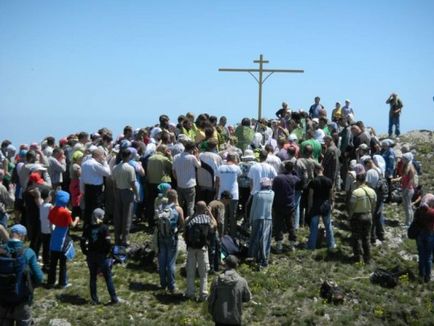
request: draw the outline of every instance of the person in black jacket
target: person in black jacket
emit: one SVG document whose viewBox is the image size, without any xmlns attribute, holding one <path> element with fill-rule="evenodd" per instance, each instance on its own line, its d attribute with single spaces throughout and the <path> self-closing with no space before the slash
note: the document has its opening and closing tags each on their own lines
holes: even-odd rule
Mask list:
<svg viewBox="0 0 434 326">
<path fill-rule="evenodd" d="M 108 292 L 109 292 L 111 299 L 110 303 L 115 304 L 119 303 L 119 299 L 116 294 L 112 278 L 111 269 L 111 260 L 108 256 L 111 249 L 111 244 L 108 226 L 102 223 L 105 214 L 104 210 L 98 208 L 93 211 L 90 223 L 84 230 L 80 245 L 83 252 L 87 257 L 87 261 L 90 277 L 90 284 L 91 304 L 100 304 L 97 293 L 97 276 L 98 272 L 102 273 L 106 282 Z"/>
</svg>

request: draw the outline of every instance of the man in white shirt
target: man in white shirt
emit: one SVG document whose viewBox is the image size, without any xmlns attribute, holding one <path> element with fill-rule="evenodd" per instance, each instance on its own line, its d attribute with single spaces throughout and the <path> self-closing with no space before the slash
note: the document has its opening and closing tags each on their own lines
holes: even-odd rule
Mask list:
<svg viewBox="0 0 434 326">
<path fill-rule="evenodd" d="M 190 141 L 185 144 L 185 151 L 175 156 L 172 169 L 173 169 L 173 174 L 177 181 L 177 189 L 179 197 L 179 201 L 180 205 L 184 210 L 188 216 L 192 216 L 194 212 L 195 199 L 196 195 L 196 169 L 200 167 L 201 163 L 198 159 L 199 153 L 194 143 Z"/>
<path fill-rule="evenodd" d="M 220 199 L 221 194 L 225 191 L 231 192 L 232 198 L 228 206 L 225 210 L 225 220 L 224 224 L 225 228 L 224 233 L 232 236 L 233 238 L 236 234 L 236 228 L 237 224 L 236 213 L 239 197 L 238 178 L 242 173 L 241 169 L 237 164 L 237 156 L 231 152 L 227 156 L 227 163 L 219 167 L 217 173 L 216 184 L 217 182 L 218 199 Z"/>
<path fill-rule="evenodd" d="M 222 165 L 222 160 L 221 156 L 216 153 L 217 147 L 217 141 L 211 138 L 208 142 L 207 151 L 200 153 L 199 158 L 201 163 L 201 167 L 197 171 L 197 180 L 199 193 L 198 194 L 198 201 L 201 200 L 205 201 L 207 204 L 215 199 L 216 191 L 216 177 L 218 168 Z"/>
<path fill-rule="evenodd" d="M 84 196 L 85 209 L 84 216 L 84 223 L 85 225 L 89 224 L 93 211 L 97 208 L 103 208 L 104 200 L 103 186 L 104 182 L 104 177 L 107 177 L 111 175 L 110 167 L 109 166 L 104 155 L 104 151 L 100 149 L 95 149 L 92 153 L 92 157 L 83 162 L 81 166 L 80 189 Z"/>
<path fill-rule="evenodd" d="M 277 173 L 273 166 L 272 166 L 266 162 L 267 156 L 268 158 L 268 153 L 263 149 L 259 154 L 259 163 L 253 165 L 250 169 L 248 175 L 249 180 L 250 178 L 250 196 L 247 203 L 247 207 L 246 216 L 250 216 L 250 210 L 252 202 L 252 198 L 255 194 L 261 190 L 261 179 L 266 178 L 273 180 L 277 175 Z"/>
<path fill-rule="evenodd" d="M 275 170 L 277 174 L 280 173 L 281 169 L 282 162 L 280 158 L 274 154 L 274 148 L 271 144 L 267 144 L 265 147 L 265 151 L 266 150 L 268 154 L 267 156 L 266 163 L 270 164 Z"/>
</svg>

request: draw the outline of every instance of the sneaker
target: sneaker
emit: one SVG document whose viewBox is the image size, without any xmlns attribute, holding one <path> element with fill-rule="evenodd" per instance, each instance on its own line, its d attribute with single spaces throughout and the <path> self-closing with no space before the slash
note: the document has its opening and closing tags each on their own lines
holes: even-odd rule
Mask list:
<svg viewBox="0 0 434 326">
<path fill-rule="evenodd" d="M 92 305 L 98 305 L 102 303 L 98 300 L 91 300 L 90 303 Z"/>
<path fill-rule="evenodd" d="M 73 285 L 70 283 L 68 283 L 64 285 L 58 285 L 57 288 L 61 289 L 65 289 L 70 287 Z"/>
</svg>

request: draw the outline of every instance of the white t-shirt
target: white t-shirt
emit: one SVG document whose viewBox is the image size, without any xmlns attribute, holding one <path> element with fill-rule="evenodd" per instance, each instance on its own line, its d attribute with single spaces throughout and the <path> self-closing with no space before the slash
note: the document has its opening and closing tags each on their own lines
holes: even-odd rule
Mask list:
<svg viewBox="0 0 434 326">
<path fill-rule="evenodd" d="M 276 173 L 279 173 L 281 169 L 281 165 L 282 163 L 280 158 L 273 154 L 268 154 L 266 161 L 269 164 L 276 170 Z"/>
<path fill-rule="evenodd" d="M 239 166 L 234 164 L 230 164 L 228 165 L 223 165 L 218 168 L 217 172 L 217 176 L 220 182 L 218 198 L 220 198 L 221 193 L 224 191 L 228 191 L 232 194 L 233 200 L 239 200 L 238 178 L 242 173 L 242 172 Z"/>
<path fill-rule="evenodd" d="M 261 162 L 263 163 L 258 163 L 253 165 L 250 169 L 248 174 L 248 178 L 252 180 L 253 184 L 253 186 L 251 190 L 251 195 L 255 194 L 261 190 L 261 186 L 260 183 L 262 178 L 268 178 L 272 180 L 277 176 L 276 170 L 269 164 L 265 162 Z"/>
<path fill-rule="evenodd" d="M 40 217 L 41 227 L 41 233 L 44 234 L 51 234 L 52 229 L 51 228 L 51 224 L 48 218 L 49 213 L 51 209 L 54 206 L 50 203 L 41 203 L 43 204 L 39 206 Z"/>
</svg>

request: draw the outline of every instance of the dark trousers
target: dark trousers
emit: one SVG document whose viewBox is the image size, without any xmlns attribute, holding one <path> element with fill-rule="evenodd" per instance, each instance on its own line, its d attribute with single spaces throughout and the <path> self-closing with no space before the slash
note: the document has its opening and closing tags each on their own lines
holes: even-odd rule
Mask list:
<svg viewBox="0 0 434 326">
<path fill-rule="evenodd" d="M 283 236 L 284 233 L 288 233 L 288 241 L 296 241 L 295 226 L 294 228 L 295 208 L 284 208 L 280 207 L 273 210 L 273 229 L 275 233 L 275 241 L 282 241 L 284 237 Z"/>
<path fill-rule="evenodd" d="M 239 187 L 239 199 L 238 212 L 238 216 L 244 216 L 245 219 L 249 219 L 249 217 L 247 214 L 247 204 L 250 194 L 250 188 Z"/>
<path fill-rule="evenodd" d="M 48 270 L 50 265 L 50 246 L 51 234 L 47 234 L 41 233 L 42 247 L 42 256 L 43 260 L 44 270 Z"/>
<path fill-rule="evenodd" d="M 99 301 L 97 293 L 97 276 L 100 271 L 103 274 L 106 284 L 108 291 L 112 301 L 117 301 L 117 296 L 115 290 L 111 272 L 110 259 L 103 254 L 91 252 L 89 252 L 87 256 L 87 264 L 89 269 L 90 279 L 90 291 L 91 299 L 95 302 Z"/>
<path fill-rule="evenodd" d="M 372 217 L 370 213 L 366 214 L 359 214 L 355 213 L 350 221 L 350 225 L 352 233 L 352 244 L 354 256 L 354 260 L 360 260 L 361 254 L 361 250 L 360 241 L 363 249 L 363 258 L 366 264 L 370 261 L 370 233 L 372 222 Z"/>
<path fill-rule="evenodd" d="M 379 241 L 384 241 L 384 229 L 383 225 L 384 221 L 383 210 L 384 203 L 383 202 L 383 198 L 380 193 L 379 195 L 377 192 L 377 199 L 375 212 L 373 216 L 373 220 L 371 230 L 371 242 L 373 242 L 374 243 L 376 239 L 381 240 Z"/>
<path fill-rule="evenodd" d="M 197 196 L 196 201 L 205 201 L 207 205 L 208 204 L 213 200 L 215 199 L 216 192 L 215 189 L 206 188 L 198 186 L 197 191 Z"/>
<path fill-rule="evenodd" d="M 147 218 L 148 224 L 150 228 L 153 228 L 155 224 L 154 219 L 154 213 L 155 215 L 154 208 L 154 204 L 155 200 L 158 195 L 158 184 L 156 184 L 148 183 L 147 192 L 146 216 Z"/>
<path fill-rule="evenodd" d="M 127 245 L 132 219 L 134 207 L 134 193 L 129 189 L 116 189 L 115 194 L 115 212 L 114 217 L 115 239 L 115 244 L 120 245 Z"/>
<path fill-rule="evenodd" d="M 310 225 L 310 222 L 307 210 L 308 208 L 308 197 L 309 189 L 306 189 L 302 191 L 300 203 L 300 216 L 299 225 L 302 226 L 306 225 Z"/>
<path fill-rule="evenodd" d="M 64 253 L 63 252 L 51 251 L 50 254 L 50 268 L 48 276 L 47 285 L 51 286 L 55 285 L 57 264 L 59 263 L 59 286 L 66 286 L 67 284 L 67 275 L 66 258 Z"/>
<path fill-rule="evenodd" d="M 89 225 L 93 211 L 97 208 L 104 208 L 104 200 L 103 185 L 92 185 L 86 184 L 85 186 L 84 201 L 85 205 L 84 220 L 84 225 Z"/>
<path fill-rule="evenodd" d="M 209 246 L 208 247 L 209 261 L 210 267 L 210 271 L 219 271 L 219 267 L 221 262 L 221 242 L 218 233 L 213 233 L 211 237 Z"/>
</svg>

